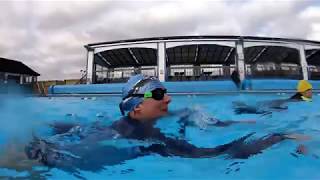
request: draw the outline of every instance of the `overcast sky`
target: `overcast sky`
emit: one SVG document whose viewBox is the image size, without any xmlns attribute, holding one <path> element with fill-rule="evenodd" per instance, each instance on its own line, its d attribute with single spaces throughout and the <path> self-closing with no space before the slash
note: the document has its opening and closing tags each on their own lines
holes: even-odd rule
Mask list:
<svg viewBox="0 0 320 180">
<path fill-rule="evenodd" d="M 21 61 L 41 74 L 40 79 L 45 80 L 79 78 L 81 69 L 85 69 L 86 61 L 86 51 L 83 46 L 87 44 L 107 41 L 162 36 L 207 35 L 241 35 L 294 38 L 314 40 L 320 41 L 320 0 L 287 0 L 269 1 L 265 0 L 205 1 L 198 0 L 192 1 L 118 1 L 93 2 L 79 1 L 44 2 L 36 1 L 20 1 L 12 2 L 0 1 L 0 56 Z"/>
</svg>

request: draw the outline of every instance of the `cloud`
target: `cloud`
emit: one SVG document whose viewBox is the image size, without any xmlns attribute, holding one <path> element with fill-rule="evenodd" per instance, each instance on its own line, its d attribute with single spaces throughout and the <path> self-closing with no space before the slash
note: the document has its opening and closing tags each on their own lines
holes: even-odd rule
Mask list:
<svg viewBox="0 0 320 180">
<path fill-rule="evenodd" d="M 224 1 L 104 1 L 95 1 L 91 2 L 79 1 L 65 1 L 51 2 L 29 1 L 0 2 L 0 10 L 2 14 L 0 18 L 0 56 L 20 60 L 41 74 L 41 79 L 57 79 L 80 78 L 80 70 L 85 68 L 86 62 L 86 51 L 84 45 L 91 43 L 147 37 L 186 35 L 240 35 L 282 37 L 316 40 L 320 41 L 320 5 L 316 0 L 304 1 L 295 0 L 291 1 L 272 1 L 254 0 L 232 1 Z"/>
<path fill-rule="evenodd" d="M 309 39 L 320 40 L 320 6 L 316 6 L 318 7 L 310 7 L 306 8 L 300 15 L 300 18 L 304 20 L 304 21 L 309 23 L 310 25 L 310 33 L 307 34 L 306 37 L 307 38 Z"/>
</svg>

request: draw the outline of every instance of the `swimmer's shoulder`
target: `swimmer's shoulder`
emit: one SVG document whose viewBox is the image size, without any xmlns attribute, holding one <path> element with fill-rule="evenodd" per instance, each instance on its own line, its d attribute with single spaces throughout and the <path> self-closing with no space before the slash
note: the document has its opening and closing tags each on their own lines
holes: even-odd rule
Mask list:
<svg viewBox="0 0 320 180">
<path fill-rule="evenodd" d="M 133 120 L 128 117 L 125 116 L 118 120 L 114 122 L 111 126 L 112 129 L 116 131 L 123 136 L 127 137 L 131 135 L 138 125 Z"/>
</svg>

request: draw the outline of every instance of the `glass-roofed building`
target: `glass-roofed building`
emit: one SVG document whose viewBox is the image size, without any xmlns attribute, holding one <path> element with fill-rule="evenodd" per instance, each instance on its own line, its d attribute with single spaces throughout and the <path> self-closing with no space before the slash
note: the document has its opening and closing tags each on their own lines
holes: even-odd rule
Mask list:
<svg viewBox="0 0 320 180">
<path fill-rule="evenodd" d="M 240 79 L 249 78 L 253 79 L 257 78 L 310 79 L 315 80 L 320 78 L 320 42 L 305 40 L 277 38 L 238 36 L 177 36 L 173 37 L 161 37 L 136 39 L 97 43 L 85 45 L 87 52 L 87 63 L 86 76 L 88 84 L 124 82 L 133 74 L 141 73 L 158 77 L 162 81 L 175 81 L 210 80 L 229 79 L 232 72 L 236 71 L 240 74 Z"/>
</svg>

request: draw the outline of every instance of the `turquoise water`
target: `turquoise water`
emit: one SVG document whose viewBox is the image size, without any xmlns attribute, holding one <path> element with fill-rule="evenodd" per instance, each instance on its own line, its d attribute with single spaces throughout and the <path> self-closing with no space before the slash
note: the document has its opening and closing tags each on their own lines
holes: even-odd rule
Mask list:
<svg viewBox="0 0 320 180">
<path fill-rule="evenodd" d="M 253 105 L 256 101 L 287 98 L 291 94 L 236 94 L 231 95 L 173 96 L 170 109 L 175 110 L 187 107 L 194 108 L 201 112 L 201 116 L 195 117 L 198 126 L 187 127 L 186 138 L 189 142 L 200 147 L 212 147 L 226 143 L 252 132 L 256 132 L 254 138 L 258 138 L 268 134 L 281 132 L 292 133 L 302 133 L 313 137 L 310 141 L 299 142 L 288 140 L 275 145 L 259 154 L 253 156 L 248 159 L 231 159 L 226 156 L 221 156 L 210 158 L 195 159 L 176 157 L 162 157 L 158 155 L 151 155 L 127 161 L 125 163 L 112 166 L 105 166 L 104 170 L 98 172 L 80 171 L 79 177 L 90 179 L 140 179 L 144 178 L 151 179 L 191 179 L 195 178 L 210 179 L 320 179 L 319 171 L 320 161 L 315 155 L 320 156 L 320 150 L 319 146 L 320 140 L 320 115 L 319 108 L 320 96 L 316 93 L 312 103 L 302 102 L 288 105 L 290 109 L 266 115 L 237 115 L 232 111 L 232 101 L 243 101 Z M 0 107 L 0 178 L 41 179 L 73 179 L 78 177 L 67 172 L 54 168 L 50 169 L 26 158 L 23 152 L 24 145 L 30 141 L 32 133 L 42 137 L 50 136 L 50 129 L 47 124 L 54 121 L 75 122 L 83 124 L 89 124 L 97 120 L 101 120 L 110 124 L 121 117 L 118 108 L 119 96 L 85 98 L 77 97 L 58 97 L 48 98 L 30 97 L 26 98 L 18 97 L 1 97 Z M 200 119 L 207 116 L 213 116 L 222 120 L 243 120 L 252 119 L 256 120 L 257 124 L 239 124 L 224 128 L 206 126 Z M 166 134 L 177 134 L 177 117 L 162 118 L 157 125 Z M 309 155 L 295 155 L 295 150 L 298 144 L 305 144 L 309 150 Z M 113 144 L 121 146 L 121 142 Z"/>
</svg>

